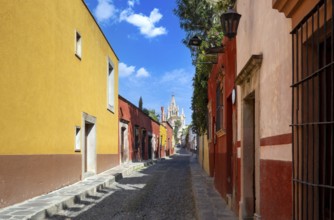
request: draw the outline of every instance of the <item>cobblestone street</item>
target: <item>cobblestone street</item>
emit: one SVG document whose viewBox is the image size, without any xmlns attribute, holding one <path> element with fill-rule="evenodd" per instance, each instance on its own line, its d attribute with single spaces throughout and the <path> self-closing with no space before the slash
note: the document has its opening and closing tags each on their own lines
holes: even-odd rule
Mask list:
<svg viewBox="0 0 334 220">
<path fill-rule="evenodd" d="M 120 181 L 107 188 L 103 188 L 96 196 L 90 196 L 79 202 L 74 207 L 69 207 L 53 216 L 49 219 L 90 219 L 179 219 L 196 219 L 195 205 L 192 191 L 191 180 L 191 174 L 189 162 L 189 155 L 182 151 L 181 154 L 165 160 L 161 161 L 155 165 L 138 171 L 128 176 L 124 176 Z"/>
</svg>

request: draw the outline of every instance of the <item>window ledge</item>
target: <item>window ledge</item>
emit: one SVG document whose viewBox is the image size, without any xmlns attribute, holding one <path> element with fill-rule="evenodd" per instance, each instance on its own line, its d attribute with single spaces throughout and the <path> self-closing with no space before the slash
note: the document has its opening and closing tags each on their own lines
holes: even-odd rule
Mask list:
<svg viewBox="0 0 334 220">
<path fill-rule="evenodd" d="M 108 104 L 107 109 L 109 111 L 112 113 L 115 113 L 114 106 Z"/>
<path fill-rule="evenodd" d="M 81 56 L 76 53 L 75 52 L 75 56 L 81 61 L 82 57 L 81 59 Z"/>
</svg>

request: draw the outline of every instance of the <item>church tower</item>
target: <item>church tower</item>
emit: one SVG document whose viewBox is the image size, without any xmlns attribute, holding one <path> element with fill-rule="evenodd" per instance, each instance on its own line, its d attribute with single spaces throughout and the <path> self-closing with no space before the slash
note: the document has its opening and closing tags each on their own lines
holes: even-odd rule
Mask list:
<svg viewBox="0 0 334 220">
<path fill-rule="evenodd" d="M 185 116 L 182 108 L 182 113 L 183 114 L 179 115 L 179 108 L 176 103 L 175 97 L 173 94 L 172 97 L 170 104 L 167 109 L 167 121 L 171 124 L 174 129 L 175 125 L 175 121 L 180 120 L 181 124 L 181 128 L 185 127 Z"/>
</svg>

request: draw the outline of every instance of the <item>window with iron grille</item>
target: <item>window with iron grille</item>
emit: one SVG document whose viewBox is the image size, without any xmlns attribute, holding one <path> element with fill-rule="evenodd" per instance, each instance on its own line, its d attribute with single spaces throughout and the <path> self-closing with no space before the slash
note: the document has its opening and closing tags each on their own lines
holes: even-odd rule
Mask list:
<svg viewBox="0 0 334 220">
<path fill-rule="evenodd" d="M 211 104 L 209 101 L 208 108 L 208 117 L 207 132 L 208 141 L 211 142 L 212 140 L 212 132 L 213 122 L 213 118 L 211 108 Z"/>
<path fill-rule="evenodd" d="M 216 132 L 223 129 L 223 121 L 224 101 L 223 96 L 224 98 L 223 88 L 220 88 L 220 83 L 217 84 L 216 93 L 216 130 L 215 130 Z"/>
<path fill-rule="evenodd" d="M 320 1 L 318 5 L 312 10 L 292 32 L 293 64 L 292 89 L 292 122 L 293 146 L 293 219 L 334 219 L 334 144 L 333 140 L 334 132 L 334 118 L 333 114 L 334 110 L 334 51 L 333 42 L 334 25 L 332 21 L 334 9 L 331 2 L 327 1 Z"/>
</svg>

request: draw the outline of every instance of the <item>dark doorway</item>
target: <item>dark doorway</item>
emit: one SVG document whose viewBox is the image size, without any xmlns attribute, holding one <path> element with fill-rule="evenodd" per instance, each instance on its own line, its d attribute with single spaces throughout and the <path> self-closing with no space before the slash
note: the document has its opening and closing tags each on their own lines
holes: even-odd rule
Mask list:
<svg viewBox="0 0 334 220">
<path fill-rule="evenodd" d="M 232 180 L 233 180 L 232 176 L 233 172 L 233 134 L 232 115 L 233 110 L 232 107 L 232 100 L 230 95 L 228 99 L 227 98 L 226 109 L 226 132 L 227 150 L 226 154 L 227 160 L 227 192 L 228 194 L 232 194 L 232 188 L 233 184 Z"/>
<path fill-rule="evenodd" d="M 125 156 L 125 136 L 124 134 L 126 129 L 127 128 L 123 127 L 121 129 L 121 162 L 124 163 L 126 159 Z"/>
<path fill-rule="evenodd" d="M 152 146 L 153 148 L 152 143 L 152 136 L 149 136 L 148 139 L 148 159 L 152 159 Z"/>
<path fill-rule="evenodd" d="M 250 93 L 244 100 L 243 107 L 243 149 L 243 158 L 244 166 L 243 164 L 244 176 L 244 193 L 246 213 L 247 217 L 253 217 L 256 209 L 256 205 L 255 200 L 256 202 L 255 185 L 255 92 Z"/>
<path fill-rule="evenodd" d="M 141 152 L 141 159 L 144 160 L 146 159 L 145 152 L 146 154 L 146 130 L 142 130 L 142 137 Z"/>
</svg>

